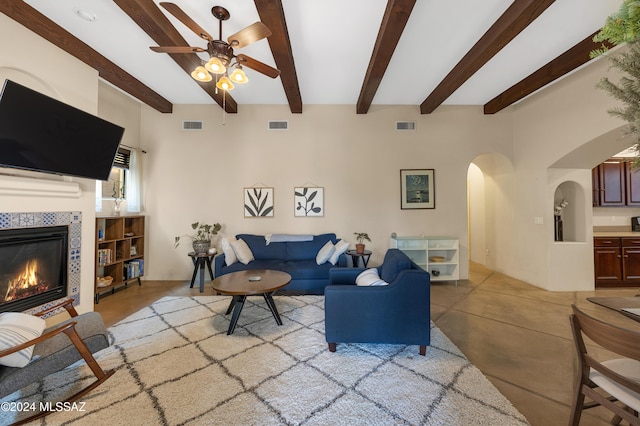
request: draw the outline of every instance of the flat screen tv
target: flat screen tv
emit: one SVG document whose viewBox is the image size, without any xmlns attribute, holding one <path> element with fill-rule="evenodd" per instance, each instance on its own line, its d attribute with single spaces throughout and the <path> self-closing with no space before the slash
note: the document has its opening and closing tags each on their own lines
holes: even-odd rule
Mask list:
<svg viewBox="0 0 640 426">
<path fill-rule="evenodd" d="M 5 80 L 0 97 L 0 167 L 6 167 L 102 180 L 108 180 L 115 156 L 124 132 L 123 128 L 100 118 L 9 80 Z"/>
</svg>

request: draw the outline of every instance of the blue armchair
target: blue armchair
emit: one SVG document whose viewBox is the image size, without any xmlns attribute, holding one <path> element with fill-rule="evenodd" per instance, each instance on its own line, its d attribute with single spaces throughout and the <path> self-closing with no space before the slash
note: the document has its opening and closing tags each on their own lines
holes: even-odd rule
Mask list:
<svg viewBox="0 0 640 426">
<path fill-rule="evenodd" d="M 381 278 L 390 284 L 385 286 L 356 286 L 355 279 L 365 268 L 335 268 L 330 271 L 329 284 L 325 289 L 325 334 L 330 352 L 335 352 L 337 343 L 378 343 L 420 345 L 420 355 L 426 355 L 426 348 L 430 343 L 430 274 L 418 266 L 398 249 L 388 249 L 382 265 L 377 268 Z"/>
</svg>

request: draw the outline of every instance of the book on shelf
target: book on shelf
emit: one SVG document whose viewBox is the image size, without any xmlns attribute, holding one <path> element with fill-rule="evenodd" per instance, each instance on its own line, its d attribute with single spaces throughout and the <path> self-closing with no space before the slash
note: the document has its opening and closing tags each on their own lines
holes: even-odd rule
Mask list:
<svg viewBox="0 0 640 426">
<path fill-rule="evenodd" d="M 139 277 L 144 275 L 144 259 L 135 259 L 137 260 L 132 260 L 126 263 L 124 273 L 125 271 L 125 279 L 130 279 Z"/>
<path fill-rule="evenodd" d="M 100 265 L 104 265 L 112 263 L 112 250 L 110 249 L 99 249 L 98 252 L 98 264 Z"/>
</svg>

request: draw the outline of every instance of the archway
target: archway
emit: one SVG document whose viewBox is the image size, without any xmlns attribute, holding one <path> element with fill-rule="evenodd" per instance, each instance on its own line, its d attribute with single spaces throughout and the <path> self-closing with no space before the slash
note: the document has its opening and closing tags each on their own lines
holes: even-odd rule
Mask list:
<svg viewBox="0 0 640 426">
<path fill-rule="evenodd" d="M 498 271 L 504 270 L 505 262 L 511 262 L 510 254 L 512 245 L 511 230 L 517 220 L 512 215 L 510 205 L 513 199 L 512 195 L 515 189 L 514 172 L 513 164 L 506 156 L 496 153 L 488 153 L 480 155 L 473 159 L 469 166 L 467 179 L 469 260 L 481 264 Z"/>
</svg>

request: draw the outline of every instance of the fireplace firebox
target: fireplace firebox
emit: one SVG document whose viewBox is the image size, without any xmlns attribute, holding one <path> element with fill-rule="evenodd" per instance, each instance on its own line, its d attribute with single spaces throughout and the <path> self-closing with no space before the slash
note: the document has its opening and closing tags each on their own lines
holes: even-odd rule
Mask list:
<svg viewBox="0 0 640 426">
<path fill-rule="evenodd" d="M 68 226 L 53 226 L 49 227 L 36 227 L 0 230 L 0 312 L 17 311 L 22 311 L 65 297 L 67 293 L 68 261 L 68 245 L 69 233 Z"/>
</svg>

